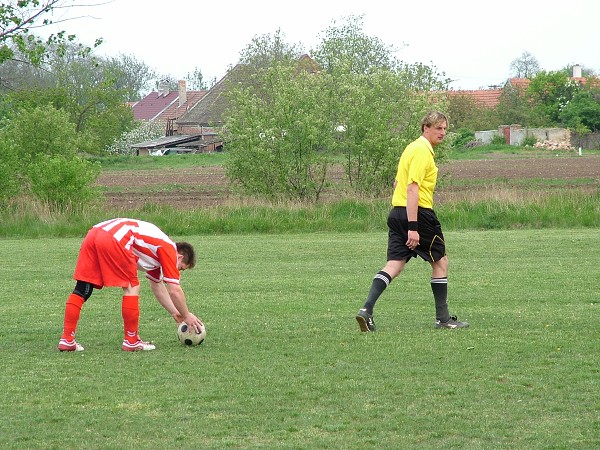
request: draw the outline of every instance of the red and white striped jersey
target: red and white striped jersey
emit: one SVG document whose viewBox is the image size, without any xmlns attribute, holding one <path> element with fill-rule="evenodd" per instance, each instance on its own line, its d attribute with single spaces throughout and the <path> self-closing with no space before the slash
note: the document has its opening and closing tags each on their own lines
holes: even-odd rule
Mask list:
<svg viewBox="0 0 600 450">
<path fill-rule="evenodd" d="M 93 227 L 100 228 L 113 236 L 122 246 L 136 257 L 138 270 L 146 272 L 146 277 L 155 282 L 163 281 L 167 283 L 179 284 L 180 274 L 177 265 L 177 252 L 175 243 L 154 224 L 136 219 L 118 218 L 101 222 Z"/>
</svg>

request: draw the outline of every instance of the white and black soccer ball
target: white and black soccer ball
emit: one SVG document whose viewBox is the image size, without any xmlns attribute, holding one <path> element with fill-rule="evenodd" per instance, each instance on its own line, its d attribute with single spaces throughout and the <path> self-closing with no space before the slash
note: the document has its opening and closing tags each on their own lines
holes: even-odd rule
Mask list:
<svg viewBox="0 0 600 450">
<path fill-rule="evenodd" d="M 183 345 L 190 346 L 197 346 L 203 343 L 205 339 L 206 335 L 206 328 L 204 324 L 201 325 L 201 329 L 200 333 L 197 333 L 196 330 L 189 326 L 183 321 L 178 327 L 177 335 L 180 341 Z"/>
</svg>

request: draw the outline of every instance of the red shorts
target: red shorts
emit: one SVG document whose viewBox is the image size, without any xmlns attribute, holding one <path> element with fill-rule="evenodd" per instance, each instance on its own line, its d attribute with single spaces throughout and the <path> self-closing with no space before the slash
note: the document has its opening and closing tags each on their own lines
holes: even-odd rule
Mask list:
<svg viewBox="0 0 600 450">
<path fill-rule="evenodd" d="M 99 228 L 92 228 L 86 236 L 81 246 L 73 278 L 82 281 L 91 283 L 95 288 L 100 289 L 105 286 L 110 287 L 127 287 L 140 285 L 137 270 L 137 260 L 131 251 L 126 250 L 111 234 Z"/>
</svg>

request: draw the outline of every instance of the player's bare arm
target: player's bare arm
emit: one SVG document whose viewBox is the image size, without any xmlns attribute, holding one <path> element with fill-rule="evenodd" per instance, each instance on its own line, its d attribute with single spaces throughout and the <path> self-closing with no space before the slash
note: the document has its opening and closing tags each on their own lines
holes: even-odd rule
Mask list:
<svg viewBox="0 0 600 450">
<path fill-rule="evenodd" d="M 201 320 L 192 313 L 188 309 L 186 300 L 184 292 L 180 285 L 170 283 L 166 283 L 165 286 L 172 302 L 185 322 L 191 327 L 195 328 L 199 333 L 202 324 Z"/>
<path fill-rule="evenodd" d="M 419 187 L 417 183 L 413 182 L 407 186 L 407 204 L 406 208 L 408 220 L 410 222 L 417 222 L 418 218 Z M 408 230 L 408 239 L 406 244 L 412 251 L 418 246 L 420 238 L 417 230 Z"/>
<path fill-rule="evenodd" d="M 167 310 L 177 323 L 183 322 L 183 316 L 179 312 L 179 311 L 174 304 L 163 282 L 157 282 L 150 281 L 150 285 L 153 292 L 157 300 L 165 310 Z"/>
</svg>

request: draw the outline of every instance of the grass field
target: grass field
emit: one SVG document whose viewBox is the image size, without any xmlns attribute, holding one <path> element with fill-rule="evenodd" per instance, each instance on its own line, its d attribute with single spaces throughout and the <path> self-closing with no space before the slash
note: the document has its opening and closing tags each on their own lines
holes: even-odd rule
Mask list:
<svg viewBox="0 0 600 450">
<path fill-rule="evenodd" d="M 600 234 L 597 229 L 474 231 L 446 233 L 450 259 L 450 308 L 472 326 L 465 330 L 435 330 L 428 264 L 413 260 L 378 302 L 375 316 L 379 330 L 374 334 L 360 334 L 354 318 L 376 272 L 384 264 L 386 233 L 314 233 L 275 235 L 183 236 L 198 248 L 198 268 L 184 273 L 182 283 L 192 309 L 206 322 L 208 334 L 205 344 L 197 348 L 182 347 L 175 338 L 175 324 L 153 298 L 143 281 L 141 335 L 157 344 L 155 352 L 123 353 L 119 289 L 97 290 L 84 308 L 77 338 L 87 351 L 68 355 L 55 350 L 61 330 L 64 303 L 74 284 L 71 275 L 81 238 L 0 240 L 0 305 L 0 341 L 2 401 L 0 405 L 0 449 L 330 448 L 586 449 L 600 448 L 600 272 Z"/>
</svg>

